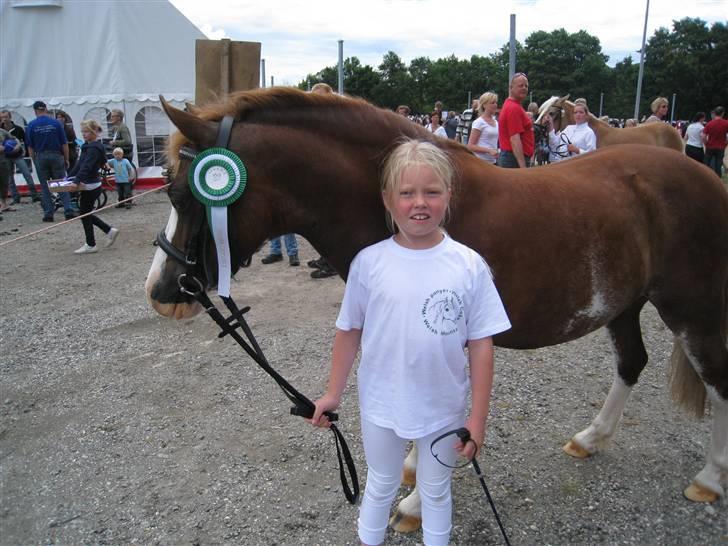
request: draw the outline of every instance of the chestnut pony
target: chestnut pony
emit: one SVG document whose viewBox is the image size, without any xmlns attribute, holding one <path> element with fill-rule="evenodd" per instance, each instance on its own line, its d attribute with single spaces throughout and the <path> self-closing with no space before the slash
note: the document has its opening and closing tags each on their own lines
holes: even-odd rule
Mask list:
<svg viewBox="0 0 728 546">
<path fill-rule="evenodd" d="M 616 128 L 602 121 L 590 113 L 588 117 L 589 125 L 596 135 L 598 148 L 620 144 L 646 144 L 673 149 L 679 152 L 685 151 L 683 141 L 678 132 L 667 123 L 651 123 L 623 129 Z M 536 126 L 542 126 L 542 120 L 545 115 L 550 115 L 554 121 L 554 127 L 557 132 L 567 126 L 574 123 L 573 111 L 574 103 L 568 100 L 568 95 L 564 97 L 552 97 L 543 103 L 539 109 L 539 115 L 535 123 Z"/>
<path fill-rule="evenodd" d="M 571 341 L 603 326 L 609 331 L 615 356 L 613 384 L 602 409 L 589 426 L 575 435 L 564 449 L 575 457 L 588 457 L 603 447 L 615 432 L 629 396 L 648 360 L 638 323 L 641 309 L 650 301 L 674 335 L 673 368 L 675 397 L 700 415 L 707 397 L 712 405 L 712 440 L 703 466 L 684 493 L 693 500 L 712 501 L 725 493 L 721 483 L 728 473 L 728 352 L 725 345 L 728 274 L 728 197 L 722 183 L 711 170 L 673 150 L 646 145 L 612 146 L 555 165 L 529 169 L 503 169 L 484 162 L 455 142 L 433 136 L 409 120 L 360 100 L 332 95 L 316 95 L 289 89 L 273 88 L 234 94 L 226 102 L 185 112 L 161 102 L 178 131 L 169 146 L 172 212 L 165 233 L 175 247 L 184 249 L 204 211 L 188 186 L 189 153 L 179 154 L 182 147 L 199 153 L 214 145 L 223 115 L 234 115 L 229 149 L 245 163 L 249 179 L 243 195 L 229 207 L 228 224 L 233 267 L 257 251 L 267 238 L 295 232 L 305 237 L 346 279 L 349 266 L 357 251 L 389 236 L 379 186 L 382 160 L 403 136 L 431 141 L 448 152 L 457 173 L 446 230 L 455 239 L 479 251 L 491 266 L 513 328 L 494 337 L 500 347 L 531 349 Z M 178 289 L 177 279 L 186 269 L 158 249 L 145 285 L 151 305 L 163 316 L 182 318 L 196 314 L 201 308 Z M 217 278 L 215 247 L 208 243 L 205 257 L 210 272 L 201 279 L 213 288 Z M 411 502 L 406 510 L 416 512 Z"/>
</svg>

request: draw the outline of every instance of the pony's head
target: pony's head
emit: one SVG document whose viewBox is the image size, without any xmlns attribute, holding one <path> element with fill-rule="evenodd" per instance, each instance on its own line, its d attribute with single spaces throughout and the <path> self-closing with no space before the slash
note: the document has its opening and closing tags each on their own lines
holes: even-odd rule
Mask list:
<svg viewBox="0 0 728 546">
<path fill-rule="evenodd" d="M 211 148 L 222 147 L 218 141 L 225 118 L 233 121 L 226 147 L 233 161 L 242 163 L 247 174 L 247 185 L 238 199 L 227 206 L 227 221 L 232 273 L 269 238 L 288 233 L 298 233 L 304 237 L 345 277 L 351 260 L 359 249 L 387 237 L 379 184 L 380 163 L 397 139 L 403 136 L 429 140 L 437 138 L 403 117 L 377 108 L 361 100 L 331 94 L 323 95 L 282 88 L 270 88 L 233 94 L 223 103 L 179 110 L 162 99 L 163 109 L 179 131 L 170 138 L 168 152 L 170 185 L 169 195 L 173 208 L 168 224 L 146 281 L 146 292 L 153 307 L 164 316 L 182 318 L 197 314 L 201 308 L 180 289 L 179 283 L 194 276 L 197 285 L 207 290 L 216 286 L 218 273 L 216 248 L 205 220 L 206 206 L 198 200 L 200 192 L 191 190 L 190 180 L 198 180 L 200 161 Z"/>
<path fill-rule="evenodd" d="M 534 123 L 534 126 L 543 128 L 545 126 L 544 119 L 548 115 L 551 119 L 554 130 L 558 132 L 568 125 L 568 114 L 567 110 L 569 103 L 568 99 L 569 95 L 561 97 L 553 96 L 544 102 L 539 108 L 539 114 Z"/>
</svg>

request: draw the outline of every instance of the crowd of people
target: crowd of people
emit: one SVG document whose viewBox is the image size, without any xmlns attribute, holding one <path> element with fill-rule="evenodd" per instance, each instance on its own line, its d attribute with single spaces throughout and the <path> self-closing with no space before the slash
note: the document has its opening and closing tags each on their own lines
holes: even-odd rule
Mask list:
<svg viewBox="0 0 728 546">
<path fill-rule="evenodd" d="M 496 93 L 487 92 L 473 101 L 471 107 L 460 113 L 442 110 L 442 103 L 437 101 L 430 115 L 412 114 L 408 105 L 399 105 L 396 112 L 425 127 L 436 135 L 453 139 L 466 145 L 478 157 L 487 162 L 506 168 L 523 168 L 531 166 L 536 152 L 533 123 L 539 115 L 539 107 L 535 102 L 523 107 L 529 89 L 527 75 L 517 72 L 509 82 L 509 95 L 499 107 Z M 642 118 L 641 123 L 670 123 L 684 139 L 686 155 L 707 165 L 722 177 L 725 150 L 728 145 L 728 123 L 723 105 L 711 110 L 709 120 L 704 112 L 697 112 L 690 121 L 672 121 L 668 119 L 669 99 L 657 96 L 650 104 L 651 114 Z M 574 123 L 560 130 L 554 128 L 551 117 L 545 116 L 542 121 L 546 129 L 547 162 L 554 163 L 595 150 L 597 146 L 596 135 L 589 125 L 590 112 L 585 99 L 575 99 Z M 601 120 L 616 128 L 636 127 L 640 124 L 635 118 L 617 119 L 601 116 Z"/>
<path fill-rule="evenodd" d="M 115 149 L 109 166 L 106 148 L 101 141 L 102 128 L 94 119 L 81 122 L 83 141 L 79 151 L 76 140 L 76 134 L 70 117 L 61 110 L 51 113 L 43 101 L 39 100 L 32 105 L 36 117 L 24 128 L 14 123 L 10 112 L 6 110 L 0 112 L 0 221 L 6 212 L 14 212 L 14 206 L 24 202 L 15 182 L 14 174 L 16 170 L 24 177 L 30 196 L 30 204 L 40 202 L 43 213 L 40 221 L 53 223 L 57 205 L 48 182 L 60 180 L 71 180 L 78 184 L 78 194 L 75 203 L 68 191 L 58 191 L 59 200 L 66 220 L 71 220 L 81 214 L 86 244 L 75 251 L 77 255 L 97 252 L 93 226 L 99 227 L 107 236 L 107 246 L 113 245 L 119 231 L 91 213 L 102 186 L 99 173 L 102 168 L 110 168 L 116 172 L 120 199 L 131 192 L 125 187 L 133 176 L 129 174 L 132 170 L 130 161 L 123 158 L 124 152 L 121 147 Z M 124 127 L 129 145 L 131 141 L 128 130 L 122 123 L 123 114 L 115 109 L 112 113 L 112 125 L 115 129 L 115 137 L 120 146 L 125 143 L 122 136 L 116 137 Z M 31 164 L 35 169 L 40 187 L 38 191 L 31 172 Z M 8 190 L 12 201 L 8 203 Z"/>
<path fill-rule="evenodd" d="M 33 106 L 36 116 L 25 128 L 14 123 L 9 111 L 0 111 L 0 218 L 3 212 L 10 212 L 23 200 L 13 177 L 16 170 L 25 179 L 31 203 L 40 202 L 43 210 L 42 222 L 53 222 L 56 205 L 47 182 L 75 174 L 77 182 L 84 182 L 86 188 L 78 201 L 86 204 L 93 193 L 99 165 L 114 171 L 120 207 L 130 207 L 131 187 L 137 172 L 132 163 L 133 145 L 129 129 L 123 122 L 123 112 L 114 108 L 110 114 L 110 140 L 106 145 L 114 150 L 112 154 L 103 146 L 105 161 L 99 164 L 94 172 L 76 169 L 85 148 L 87 158 L 98 148 L 85 138 L 80 157 L 72 120 L 61 110 L 52 115 L 43 101 L 36 101 Z M 441 101 L 435 102 L 433 111 L 426 115 L 413 114 L 408 106 L 400 105 L 395 112 L 421 125 L 438 137 L 453 139 L 465 144 L 474 154 L 485 162 L 505 168 L 526 168 L 532 165 L 536 151 L 534 124 L 539 112 L 538 104 L 533 103 L 523 106 L 529 91 L 527 74 L 516 73 L 509 83 L 509 94 L 499 106 L 499 96 L 492 92 L 484 93 L 462 112 L 444 111 Z M 721 177 L 728 130 L 724 107 L 718 106 L 710 112 L 710 121 L 704 112 L 697 112 L 690 121 L 672 123 L 685 140 L 685 153 L 690 157 L 707 165 Z M 588 122 L 590 113 L 585 99 L 576 99 L 574 109 L 574 123 L 560 130 L 555 128 L 549 115 L 543 118 L 546 133 L 547 162 L 557 162 L 596 150 L 596 137 Z M 669 100 L 664 97 L 658 97 L 651 102 L 651 115 L 643 119 L 643 123 L 667 123 Z M 90 215 L 84 222 L 86 244 L 77 253 L 95 252 L 92 226 L 96 225 L 106 233 L 108 225 Z M 318 279 L 336 276 L 336 271 L 322 256 L 308 262 L 312 278 Z M 300 265 L 295 234 L 287 234 L 283 236 L 290 266 Z M 271 241 L 269 254 L 261 260 L 265 265 L 284 260 L 280 237 Z M 82 212 L 71 199 L 69 192 L 61 192 L 60 199 L 65 218 L 70 219 Z M 616 120 L 605 118 L 612 126 L 628 128 L 638 124 L 636 119 Z M 324 83 L 317 83 L 310 91 L 316 94 L 333 93 L 332 87 Z M 41 190 L 34 183 L 31 165 L 35 167 Z M 89 135 L 96 143 L 99 139 L 99 133 Z M 81 124 L 88 127 L 90 119 Z"/>
</svg>

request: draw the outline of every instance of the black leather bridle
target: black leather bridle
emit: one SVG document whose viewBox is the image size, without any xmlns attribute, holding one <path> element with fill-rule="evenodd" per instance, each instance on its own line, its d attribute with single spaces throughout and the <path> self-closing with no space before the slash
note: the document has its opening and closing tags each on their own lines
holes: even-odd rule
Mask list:
<svg viewBox="0 0 728 546">
<path fill-rule="evenodd" d="M 191 236 L 188 240 L 183 251 L 174 246 L 167 238 L 164 228 L 157 236 L 157 244 L 167 255 L 185 268 L 185 272 L 180 275 L 177 281 L 181 292 L 191 297 L 200 304 L 221 329 L 218 337 L 231 336 L 260 367 L 274 379 L 286 396 L 295 405 L 290 409 L 291 414 L 310 419 L 314 415 L 315 405 L 311 400 L 297 390 L 270 365 L 245 319 L 243 315 L 250 310 L 249 305 L 240 309 L 231 297 L 219 296 L 231 314 L 226 318 L 212 302 L 206 292 L 206 286 L 198 276 L 201 271 L 205 272 L 209 287 L 212 278 L 209 265 L 205 259 L 208 239 L 206 217 L 203 211 L 195 218 Z M 355 466 L 348 446 L 342 434 L 333 422 L 338 420 L 338 415 L 333 412 L 326 412 L 335 440 L 341 481 L 345 496 L 350 503 L 356 504 L 359 494 L 359 484 Z M 215 146 L 229 149 L 229 142 L 234 120 L 233 116 L 225 116 L 221 122 Z M 184 147 L 179 151 L 182 157 L 193 160 L 199 152 L 191 147 Z M 344 468 L 344 462 L 352 482 L 350 487 Z"/>
</svg>

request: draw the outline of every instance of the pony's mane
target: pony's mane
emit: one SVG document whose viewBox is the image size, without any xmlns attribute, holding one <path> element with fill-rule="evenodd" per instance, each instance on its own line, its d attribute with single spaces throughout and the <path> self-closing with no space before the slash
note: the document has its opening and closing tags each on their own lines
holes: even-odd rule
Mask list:
<svg viewBox="0 0 728 546">
<path fill-rule="evenodd" d="M 541 104 L 539 108 L 539 115 L 535 122 L 535 123 L 540 124 L 543 117 L 548 111 L 551 107 L 560 97 L 558 96 L 552 96 Z"/>
<path fill-rule="evenodd" d="M 236 121 L 243 121 L 252 117 L 269 120 L 273 122 L 293 124 L 292 112 L 304 109 L 310 114 L 316 112 L 319 118 L 336 122 L 330 126 L 342 131 L 358 132 L 372 122 L 386 123 L 391 126 L 401 126 L 403 134 L 410 134 L 415 124 L 399 115 L 376 107 L 362 99 L 334 94 L 324 94 L 308 93 L 294 88 L 284 87 L 271 88 L 233 93 L 225 100 L 199 107 L 194 107 L 193 113 L 199 118 L 210 121 L 218 121 L 227 115 L 233 115 Z M 178 131 L 169 137 L 168 156 L 172 164 L 177 161 L 180 147 L 190 143 L 188 139 Z M 364 115 L 367 123 L 363 125 Z M 341 115 L 344 109 L 347 115 Z"/>
</svg>

